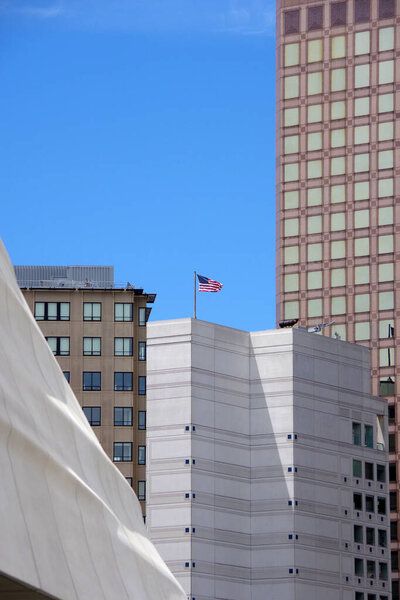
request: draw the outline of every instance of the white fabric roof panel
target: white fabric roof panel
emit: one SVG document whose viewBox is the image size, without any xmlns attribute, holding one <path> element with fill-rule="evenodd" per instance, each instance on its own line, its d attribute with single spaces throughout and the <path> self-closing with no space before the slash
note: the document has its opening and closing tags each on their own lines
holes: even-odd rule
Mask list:
<svg viewBox="0 0 400 600">
<path fill-rule="evenodd" d="M 20 292 L 11 263 L 0 241 L 0 536 L 0 571 L 62 600 L 126 600 L 186 600 L 186 596 L 149 540 L 144 526 L 139 502 L 124 478 L 103 451 Z"/>
</svg>

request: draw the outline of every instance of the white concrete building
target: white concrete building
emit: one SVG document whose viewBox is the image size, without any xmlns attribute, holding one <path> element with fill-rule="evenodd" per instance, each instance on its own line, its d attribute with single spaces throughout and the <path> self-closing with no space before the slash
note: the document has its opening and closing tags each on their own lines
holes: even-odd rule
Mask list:
<svg viewBox="0 0 400 600">
<path fill-rule="evenodd" d="M 148 327 L 148 489 L 147 522 L 151 538 L 191 600 L 389 600 L 390 570 L 387 453 L 387 402 L 370 395 L 369 351 L 365 348 L 298 330 L 269 331 L 250 333 L 196 320 L 184 319 L 151 323 Z"/>
</svg>

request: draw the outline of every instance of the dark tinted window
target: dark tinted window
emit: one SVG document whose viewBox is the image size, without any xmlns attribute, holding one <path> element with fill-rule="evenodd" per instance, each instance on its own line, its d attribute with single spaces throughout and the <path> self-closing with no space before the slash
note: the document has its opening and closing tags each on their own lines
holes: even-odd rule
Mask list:
<svg viewBox="0 0 400 600">
<path fill-rule="evenodd" d="M 370 18 L 370 0 L 355 0 L 355 23 L 369 22 Z"/>
<path fill-rule="evenodd" d="M 397 492 L 395 491 L 391 491 L 390 494 L 390 510 L 392 511 L 396 511 L 397 509 Z"/>
<path fill-rule="evenodd" d="M 336 2 L 331 4 L 331 26 L 346 25 L 347 18 L 346 17 L 347 9 L 346 2 Z"/>
<path fill-rule="evenodd" d="M 321 29 L 323 25 L 323 5 L 319 6 L 313 7 L 308 8 L 308 19 L 307 23 L 308 31 L 312 30 Z"/>
<path fill-rule="evenodd" d="M 291 11 L 287 11 L 284 15 L 284 30 L 285 34 L 299 33 L 300 19 L 300 15 L 299 10 L 293 10 Z"/>
<path fill-rule="evenodd" d="M 394 0 L 379 0 L 379 19 L 388 18 L 395 16 L 395 5 Z"/>
</svg>

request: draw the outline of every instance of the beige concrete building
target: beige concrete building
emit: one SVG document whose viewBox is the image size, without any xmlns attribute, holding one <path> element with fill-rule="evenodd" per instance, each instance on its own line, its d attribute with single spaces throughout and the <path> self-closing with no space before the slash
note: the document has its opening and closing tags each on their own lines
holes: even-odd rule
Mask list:
<svg viewBox="0 0 400 600">
<path fill-rule="evenodd" d="M 400 305 L 397 291 L 400 285 L 400 256 L 397 252 L 400 240 L 400 178 L 399 157 L 400 135 L 400 4 L 399 0 L 349 0 L 345 1 L 281 0 L 277 3 L 277 266 L 277 320 L 299 318 L 302 327 L 335 320 L 334 326 L 323 329 L 323 335 L 339 334 L 342 339 L 368 346 L 371 352 L 372 393 L 389 398 L 389 437 L 391 493 L 393 599 L 399 599 L 398 529 L 399 507 L 397 466 L 399 457 L 397 404 L 399 397 L 399 358 L 395 350 L 399 334 Z"/>
<path fill-rule="evenodd" d="M 128 283 L 118 284 L 114 282 L 113 267 L 55 267 L 15 266 L 17 279 L 26 300 L 37 322 L 48 342 L 100 442 L 107 454 L 131 484 L 141 503 L 145 515 L 146 483 L 146 325 L 151 310 L 146 304 L 154 302 L 155 294 L 148 294 Z"/>
</svg>

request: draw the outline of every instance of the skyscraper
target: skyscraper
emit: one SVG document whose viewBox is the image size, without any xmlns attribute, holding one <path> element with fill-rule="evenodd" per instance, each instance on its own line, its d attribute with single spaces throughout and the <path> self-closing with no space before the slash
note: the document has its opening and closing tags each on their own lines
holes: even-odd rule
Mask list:
<svg viewBox="0 0 400 600">
<path fill-rule="evenodd" d="M 48 342 L 103 448 L 132 486 L 142 504 L 142 510 L 145 515 L 146 484 L 145 479 L 146 451 L 146 323 L 151 310 L 146 304 L 154 302 L 155 294 L 148 294 L 128 283 L 119 284 L 114 281 L 114 268 L 105 266 L 16 266 L 15 271 L 20 288 L 37 322 Z"/>
<path fill-rule="evenodd" d="M 396 0 L 349 0 L 345 1 L 297 0 L 279 0 L 277 8 L 277 301 L 278 320 L 298 318 L 302 327 L 335 320 L 335 325 L 323 330 L 323 335 L 331 336 L 337 333 L 345 340 L 369 346 L 371 351 L 372 394 L 388 397 L 390 426 L 390 464 L 392 562 L 394 600 L 399 598 L 398 532 L 399 504 L 397 476 L 399 457 L 397 403 L 399 396 L 398 357 L 395 350 L 400 328 L 400 309 L 397 291 L 400 285 L 400 255 L 396 252 L 400 241 L 400 170 L 399 166 L 400 124 L 396 120 L 400 113 L 400 2 Z"/>
</svg>

